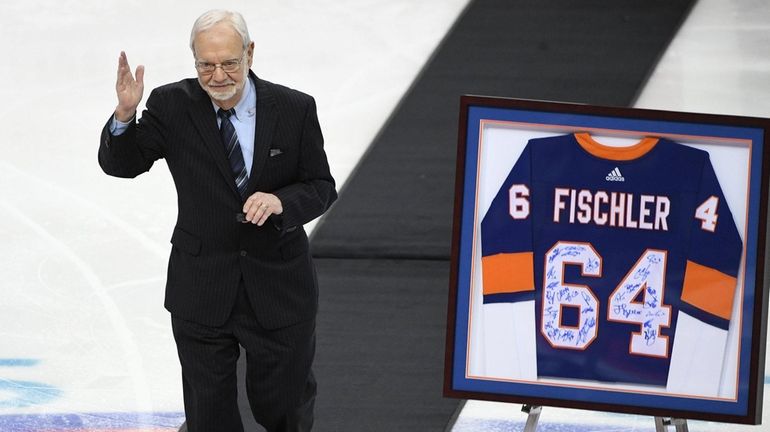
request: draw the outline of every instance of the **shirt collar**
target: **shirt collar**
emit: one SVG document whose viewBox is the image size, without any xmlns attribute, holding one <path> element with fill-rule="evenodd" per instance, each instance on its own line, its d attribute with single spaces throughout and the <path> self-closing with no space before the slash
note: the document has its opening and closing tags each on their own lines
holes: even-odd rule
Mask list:
<svg viewBox="0 0 770 432">
<path fill-rule="evenodd" d="M 235 111 L 235 116 L 238 120 L 242 121 L 247 118 L 254 116 L 256 111 L 256 89 L 253 80 L 247 75 L 247 85 L 244 86 L 244 91 L 238 103 L 233 108 Z M 221 108 L 212 101 L 212 105 L 216 112 Z"/>
</svg>

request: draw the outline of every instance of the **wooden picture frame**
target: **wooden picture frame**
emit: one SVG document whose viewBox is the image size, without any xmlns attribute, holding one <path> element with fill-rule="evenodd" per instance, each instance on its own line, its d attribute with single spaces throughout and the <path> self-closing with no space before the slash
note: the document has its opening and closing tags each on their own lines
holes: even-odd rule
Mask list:
<svg viewBox="0 0 770 432">
<path fill-rule="evenodd" d="M 760 424 L 764 370 L 768 286 L 766 272 L 770 119 L 610 107 L 463 95 L 460 108 L 444 386 L 444 396 L 737 423 Z M 654 220 L 656 211 L 664 218 L 678 215 L 689 192 L 650 192 L 650 196 L 644 195 L 644 182 L 619 184 L 646 153 L 679 146 L 698 149 L 697 155 L 706 151 L 741 240 L 737 273 L 733 275 L 732 304 L 718 306 L 717 319 L 727 319 L 722 329 L 684 308 L 699 303 L 692 300 L 692 269 L 664 273 L 669 295 L 658 302 L 646 284 L 625 301 L 632 307 L 658 307 L 660 319 L 651 329 L 658 339 L 646 339 L 650 346 L 657 343 L 664 368 L 633 363 L 647 347 L 633 345 L 646 326 L 630 317 L 626 324 L 638 325 L 638 332 L 629 331 L 628 353 L 613 354 L 606 348 L 598 348 L 597 338 L 626 337 L 607 330 L 617 318 L 618 299 L 592 290 L 593 284 L 573 261 L 561 265 L 561 286 L 594 295 L 591 306 L 571 307 L 563 300 L 554 301 L 545 287 L 555 267 L 521 271 L 544 262 L 543 250 L 553 251 L 556 246 L 537 244 L 547 224 L 562 223 L 561 233 L 569 238 L 569 217 L 579 233 L 560 245 L 608 241 L 622 251 L 642 247 L 655 251 L 656 238 L 678 235 L 676 221 Z M 498 292 L 490 268 L 493 247 L 482 245 L 481 223 L 496 199 L 507 199 L 511 219 L 530 218 L 532 251 L 496 261 L 495 274 L 519 276 L 530 271 L 532 282 Z M 592 144 L 603 149 L 637 147 L 636 153 L 600 174 L 584 172 L 583 154 Z M 628 187 L 627 220 L 604 226 L 610 211 L 609 196 Z M 539 162 L 520 162 L 539 174 L 528 173 L 534 184 L 508 184 L 517 162 L 534 151 L 537 145 Z M 695 263 L 678 263 L 691 247 L 672 240 L 670 251 L 644 252 L 665 258 L 671 270 Z M 707 231 L 717 223 L 716 197 L 698 207 L 692 217 Z M 659 169 L 691 177 L 687 157 L 673 165 L 661 164 Z M 629 270 L 613 268 L 613 253 L 585 250 L 606 266 L 605 272 Z M 592 335 L 569 346 L 554 337 L 582 335 L 584 329 Z M 554 203 L 544 212 L 528 211 L 539 202 Z M 643 178 L 658 178 L 648 167 Z M 531 299 L 516 300 L 519 293 L 529 294 Z M 547 330 L 555 322 L 557 334 Z M 571 180 L 558 176 L 569 171 Z M 717 258 L 729 253 L 715 250 Z M 681 234 L 695 238 L 702 234 Z M 558 303 L 558 315 L 551 307 Z"/>
</svg>

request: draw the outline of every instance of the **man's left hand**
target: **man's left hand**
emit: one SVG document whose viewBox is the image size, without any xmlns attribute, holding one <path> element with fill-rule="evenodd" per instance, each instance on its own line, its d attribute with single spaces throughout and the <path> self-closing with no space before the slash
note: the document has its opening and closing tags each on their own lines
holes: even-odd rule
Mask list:
<svg viewBox="0 0 770 432">
<path fill-rule="evenodd" d="M 247 199 L 243 207 L 243 212 L 245 215 L 245 219 L 244 223 L 250 222 L 259 226 L 263 225 L 269 216 L 273 214 L 278 215 L 282 214 L 283 210 L 281 201 L 278 197 L 272 194 L 260 192 L 256 192 Z"/>
</svg>

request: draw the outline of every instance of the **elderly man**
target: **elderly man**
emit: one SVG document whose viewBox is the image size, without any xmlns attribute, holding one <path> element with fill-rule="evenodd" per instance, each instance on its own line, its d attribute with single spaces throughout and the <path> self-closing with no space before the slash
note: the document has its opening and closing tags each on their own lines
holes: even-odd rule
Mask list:
<svg viewBox="0 0 770 432">
<path fill-rule="evenodd" d="M 187 79 L 152 90 L 141 118 L 135 121 L 137 107 L 142 98 L 144 67 L 139 65 L 133 75 L 124 52 L 120 52 L 116 89 L 119 103 L 100 136 L 99 163 L 106 174 L 131 178 L 149 170 L 156 159 L 165 158 L 178 192 L 178 220 L 172 236 L 164 306 L 169 310 L 181 365 L 187 427 L 190 432 L 227 432 L 243 430 L 237 406 L 236 363 L 242 345 L 247 353 L 246 384 L 250 405 L 256 420 L 269 431 L 303 431 L 312 429 L 315 383 L 311 370 L 315 347 L 315 316 L 317 308 L 317 283 L 303 224 L 323 214 L 336 198 L 335 184 L 329 169 L 313 98 L 300 92 L 260 79 L 250 71 L 255 50 L 242 15 L 227 11 L 208 11 L 195 21 L 189 42 L 194 56 L 198 79 Z"/>
</svg>

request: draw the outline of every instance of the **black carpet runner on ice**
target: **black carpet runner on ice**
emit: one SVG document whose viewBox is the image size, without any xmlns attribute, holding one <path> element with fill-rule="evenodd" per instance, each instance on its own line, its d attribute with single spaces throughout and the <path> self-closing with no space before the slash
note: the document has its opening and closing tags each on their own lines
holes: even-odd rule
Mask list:
<svg viewBox="0 0 770 432">
<path fill-rule="evenodd" d="M 459 403 L 442 397 L 443 361 L 459 104 L 460 95 L 471 94 L 623 106 L 632 104 L 651 71 L 689 11 L 695 0 L 474 0 L 468 5 L 372 144 L 353 175 L 343 187 L 339 200 L 319 226 L 312 240 L 321 291 L 315 371 L 319 385 L 315 431 L 444 431 Z M 337 147 L 346 143 L 326 143 Z"/>
</svg>

